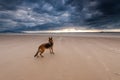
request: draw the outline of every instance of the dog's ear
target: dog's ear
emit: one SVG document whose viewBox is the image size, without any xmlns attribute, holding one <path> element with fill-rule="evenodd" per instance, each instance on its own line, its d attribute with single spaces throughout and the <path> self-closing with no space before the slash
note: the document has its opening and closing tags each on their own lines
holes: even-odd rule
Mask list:
<svg viewBox="0 0 120 80">
<path fill-rule="evenodd" d="M 49 39 L 52 39 L 52 37 L 49 37 Z"/>
</svg>

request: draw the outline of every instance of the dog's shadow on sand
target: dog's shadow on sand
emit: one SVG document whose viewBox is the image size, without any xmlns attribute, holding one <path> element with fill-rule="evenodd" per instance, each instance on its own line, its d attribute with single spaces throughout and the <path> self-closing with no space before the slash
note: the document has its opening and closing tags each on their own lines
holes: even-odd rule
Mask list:
<svg viewBox="0 0 120 80">
<path fill-rule="evenodd" d="M 54 58 L 55 54 L 48 53 L 42 57 L 39 55 L 35 57 L 33 56 L 35 61 L 44 61 Z"/>
</svg>

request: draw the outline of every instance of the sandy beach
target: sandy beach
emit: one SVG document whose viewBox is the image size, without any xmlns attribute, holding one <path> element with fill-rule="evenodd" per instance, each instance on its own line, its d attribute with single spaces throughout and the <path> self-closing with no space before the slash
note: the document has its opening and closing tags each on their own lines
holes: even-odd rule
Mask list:
<svg viewBox="0 0 120 80">
<path fill-rule="evenodd" d="M 98 37 L 92 36 L 82 36 L 78 37 L 74 36 L 53 36 L 54 40 L 54 49 L 55 55 L 51 55 L 47 49 L 44 54 L 44 58 L 38 57 L 40 58 L 34 58 L 34 54 L 35 54 L 37 50 L 39 45 L 42 43 L 48 42 L 48 39 L 49 35 L 44 36 L 40 35 L 0 35 L 0 80 L 120 80 L 120 37 L 102 37 L 96 36 Z"/>
</svg>

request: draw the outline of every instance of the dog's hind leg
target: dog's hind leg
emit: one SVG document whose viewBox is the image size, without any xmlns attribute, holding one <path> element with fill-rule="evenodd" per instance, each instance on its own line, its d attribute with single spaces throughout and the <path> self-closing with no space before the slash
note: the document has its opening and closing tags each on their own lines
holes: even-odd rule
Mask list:
<svg viewBox="0 0 120 80">
<path fill-rule="evenodd" d="M 41 57 L 45 57 L 42 55 L 45 50 L 43 49 L 41 49 L 40 54 Z"/>
<path fill-rule="evenodd" d="M 39 51 L 39 49 L 34 56 L 35 57 L 38 55 Z"/>
</svg>

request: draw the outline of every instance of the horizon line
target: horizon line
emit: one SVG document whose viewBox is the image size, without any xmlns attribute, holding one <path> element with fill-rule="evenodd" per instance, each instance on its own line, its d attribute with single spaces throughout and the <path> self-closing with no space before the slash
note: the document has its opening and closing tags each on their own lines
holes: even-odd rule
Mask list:
<svg viewBox="0 0 120 80">
<path fill-rule="evenodd" d="M 87 32 L 102 32 L 100 33 L 105 32 L 120 32 L 120 29 L 106 29 L 102 30 L 94 29 L 87 30 L 83 30 L 69 29 L 64 29 L 60 30 L 48 30 L 40 31 L 42 30 L 36 31 L 21 31 L 24 33 L 75 33 L 82 32 L 80 33 L 84 32 L 82 33 Z"/>
</svg>

